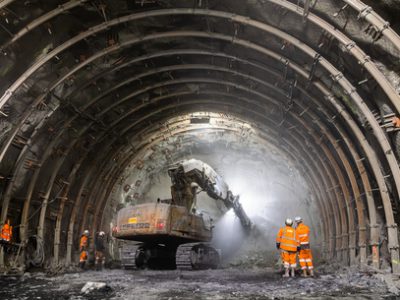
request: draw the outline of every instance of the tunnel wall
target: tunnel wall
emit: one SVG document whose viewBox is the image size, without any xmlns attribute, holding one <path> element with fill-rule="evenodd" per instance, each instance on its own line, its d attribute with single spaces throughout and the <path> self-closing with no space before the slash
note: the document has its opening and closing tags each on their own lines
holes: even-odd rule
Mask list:
<svg viewBox="0 0 400 300">
<path fill-rule="evenodd" d="M 120 176 L 139 156 L 161 141 L 180 134 L 188 127 L 183 119 L 169 125 L 168 120 L 191 112 L 204 111 L 235 116 L 253 124 L 258 129 L 256 139 L 285 153 L 307 182 L 318 210 L 324 239 L 322 248 L 325 257 L 349 264 L 370 264 L 378 268 L 388 261 L 394 272 L 399 273 L 398 232 L 397 226 L 400 179 L 398 163 L 398 128 L 395 121 L 400 109 L 396 70 L 399 60 L 399 36 L 372 8 L 357 0 L 329 1 L 204 1 L 69 1 L 23 2 L 8 0 L 0 3 L 1 20 L 0 95 L 1 130 L 0 167 L 1 222 L 12 219 L 15 241 L 25 244 L 33 237 L 45 255 L 32 254 L 29 264 L 45 266 L 70 265 L 76 258 L 80 233 L 85 227 L 95 231 L 101 228 L 105 209 L 111 201 L 112 193 L 126 179 Z M 232 126 L 214 126 L 213 130 L 232 130 Z M 1 254 L 0 265 L 8 264 Z"/>
</svg>

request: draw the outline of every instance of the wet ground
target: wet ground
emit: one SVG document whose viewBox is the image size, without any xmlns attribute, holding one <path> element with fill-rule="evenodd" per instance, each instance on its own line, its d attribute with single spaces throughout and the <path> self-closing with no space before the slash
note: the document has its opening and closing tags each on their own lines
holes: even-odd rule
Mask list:
<svg viewBox="0 0 400 300">
<path fill-rule="evenodd" d="M 348 271 L 341 271 L 334 274 L 320 275 L 315 278 L 297 278 L 284 279 L 277 273 L 271 269 L 250 269 L 229 268 L 218 270 L 196 271 L 106 270 L 101 272 L 89 271 L 59 275 L 51 277 L 43 273 L 28 273 L 21 277 L 1 277 L 0 282 L 0 299 L 97 299 L 208 299 L 400 299 L 395 294 L 390 292 L 386 284 L 374 275 Z M 82 293 L 81 289 L 88 282 L 105 282 L 109 288 L 87 294 Z"/>
</svg>

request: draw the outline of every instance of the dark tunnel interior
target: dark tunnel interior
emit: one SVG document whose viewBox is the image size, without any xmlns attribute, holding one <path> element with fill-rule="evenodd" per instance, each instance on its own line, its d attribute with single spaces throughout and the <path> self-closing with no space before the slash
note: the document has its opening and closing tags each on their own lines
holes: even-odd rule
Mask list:
<svg viewBox="0 0 400 300">
<path fill-rule="evenodd" d="M 0 224 L 9 220 L 13 226 L 13 240 L 24 247 L 18 265 L 51 268 L 75 264 L 79 256 L 79 239 L 83 230 L 112 232 L 118 210 L 130 204 L 146 203 L 170 196 L 170 185 L 166 170 L 170 164 L 184 158 L 198 158 L 210 164 L 240 197 L 243 207 L 271 242 L 267 247 L 275 247 L 275 234 L 286 218 L 301 214 L 313 230 L 313 239 L 319 258 L 347 265 L 369 265 L 378 269 L 389 266 L 393 273 L 400 273 L 399 243 L 400 139 L 400 75 L 399 1 L 327 0 L 323 1 L 289 0 L 70 0 L 2 0 L 0 6 Z M 203 213 L 215 211 L 214 202 L 203 199 Z M 1 250 L 0 268 L 12 268 L 6 254 Z"/>
</svg>

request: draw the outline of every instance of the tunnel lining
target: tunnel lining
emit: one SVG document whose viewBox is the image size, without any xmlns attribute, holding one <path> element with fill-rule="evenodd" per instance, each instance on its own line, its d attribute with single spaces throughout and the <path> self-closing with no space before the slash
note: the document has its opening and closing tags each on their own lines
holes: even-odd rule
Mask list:
<svg viewBox="0 0 400 300">
<path fill-rule="evenodd" d="M 379 161 L 377 157 L 371 151 L 370 146 L 366 143 L 361 142 L 361 146 L 367 154 L 370 153 L 368 157 L 370 163 L 378 183 L 384 189 L 381 189 L 381 195 L 383 202 L 385 206 L 385 212 L 387 224 L 389 228 L 389 239 L 391 236 L 391 231 L 393 234 L 393 230 L 391 228 L 396 230 L 394 220 L 392 216 L 390 200 L 388 196 L 383 194 L 387 193 L 386 184 L 383 178 L 383 175 L 381 170 L 378 171 L 379 167 Z M 380 142 L 384 144 L 382 147 L 382 152 L 387 156 L 389 165 L 394 176 L 394 179 L 397 187 L 399 187 L 399 183 L 398 181 L 400 177 L 397 176 L 399 172 L 396 173 L 397 167 L 398 169 L 396 160 L 392 154 L 388 158 L 387 152 L 391 150 L 390 144 L 387 142 L 385 137 L 380 128 L 378 123 L 376 122 L 375 117 L 370 114 L 368 107 L 364 104 L 364 109 L 370 116 L 369 120 L 374 122 L 371 124 L 379 141 L 381 138 Z M 346 111 L 342 108 L 341 104 L 337 103 L 333 95 L 327 91 L 325 99 L 331 103 L 331 105 L 337 109 L 347 122 L 353 124 L 352 129 L 355 133 L 352 133 L 357 136 L 364 137 L 361 131 L 356 124 L 349 115 L 346 115 Z M 344 89 L 347 90 L 348 94 L 352 97 L 356 97 L 356 94 L 352 87 L 350 83 L 345 81 L 346 79 L 342 77 L 340 73 L 333 73 L 336 74 L 337 83 L 341 84 Z M 57 143 L 62 143 L 62 140 L 58 141 L 58 138 L 55 138 L 53 142 L 49 145 L 44 155 L 40 160 L 44 163 L 50 155 L 52 150 L 52 145 L 57 145 Z M 31 180 L 31 187 L 28 188 L 28 194 L 30 198 L 36 187 L 36 179 Z M 50 194 L 53 189 L 53 183 L 49 183 L 47 190 L 45 194 L 45 202 L 48 201 Z M 298 74 L 302 74 L 306 78 L 310 76 L 307 72 L 309 71 L 303 69 L 299 67 Z M 102 191 L 98 191 L 96 192 L 102 196 L 99 197 L 105 199 L 108 193 L 107 189 Z M 393 249 L 396 253 L 397 242 L 393 239 L 390 246 L 393 254 Z M 320 91 L 326 90 L 322 83 L 318 82 L 313 83 L 314 86 L 319 86 Z M 8 149 L 14 137 L 12 137 L 9 142 L 5 149 L 3 153 L 3 158 Z M 2 99 L 2 101 L 8 97 L 12 97 L 12 92 L 9 90 Z M 52 181 L 54 181 L 59 171 L 54 168 L 52 177 L 54 177 Z M 2 219 L 4 220 L 5 216 L 7 212 L 3 205 L 3 209 Z M 61 167 L 65 158 L 68 156 L 66 154 L 63 160 L 58 161 Z M 78 71 L 75 67 L 67 74 L 72 74 L 73 71 Z M 24 156 L 24 152 L 20 152 L 20 158 L 22 159 Z M 44 222 L 45 213 L 41 217 L 42 221 L 40 223 Z M 14 133 L 17 135 L 19 130 L 18 126 Z M 37 170 L 39 171 L 35 172 L 36 176 L 39 176 L 40 169 Z M 76 143 L 80 142 L 78 136 L 75 140 Z M 19 170 L 22 165 L 22 161 L 19 161 Z M 27 109 L 26 114 L 26 118 L 28 118 L 29 112 Z M 355 99 L 359 100 L 358 101 L 362 102 L 363 101 L 360 97 Z M 336 175 L 340 174 L 340 171 L 335 171 Z M 40 103 L 37 97 L 35 103 Z M 59 132 L 59 138 L 63 132 L 63 131 Z M 348 240 L 344 237 L 343 241 L 345 242 Z M 92 189 L 90 193 L 92 193 L 96 190 Z M 346 185 L 342 183 L 343 189 Z M 398 100 L 398 95 L 396 95 L 396 100 Z M 336 161 L 333 157 L 331 161 Z M 44 227 L 39 227 L 39 231 Z M 306 17 L 309 18 L 312 13 Z M 23 121 L 19 124 L 22 126 Z M 115 175 L 119 172 L 115 171 Z M 364 188 L 366 192 L 369 190 Z M 95 218 L 97 221 L 97 213 Z M 90 35 L 94 32 L 90 32 L 89 31 Z M 393 100 L 393 97 L 388 97 Z M 72 149 L 72 142 L 70 144 Z M 100 52 L 95 55 L 96 57 Z M 238 43 L 238 40 L 234 41 Z M 327 66 L 329 70 L 330 66 Z M 360 141 L 364 141 L 362 138 Z M 372 162 L 370 161 L 372 156 Z M 77 200 L 80 200 L 80 196 Z M 28 204 L 27 204 L 29 209 L 29 202 Z M 352 225 L 352 222 L 348 223 Z M 82 63 L 82 68 L 84 65 Z M 5 215 L 3 214 L 5 210 Z M 341 250 L 340 248 L 336 250 Z M 321 62 L 319 59 L 319 63 Z M 339 198 L 338 196 L 335 198 Z M 336 202 L 337 204 L 340 202 Z M 354 47 L 350 48 L 353 49 Z M 357 130 L 354 129 L 357 128 Z M 371 214 L 371 212 L 368 213 Z"/>
</svg>

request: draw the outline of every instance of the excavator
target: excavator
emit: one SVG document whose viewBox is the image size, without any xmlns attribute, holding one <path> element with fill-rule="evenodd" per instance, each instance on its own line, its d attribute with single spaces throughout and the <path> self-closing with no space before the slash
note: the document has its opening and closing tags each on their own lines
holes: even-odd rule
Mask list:
<svg viewBox="0 0 400 300">
<path fill-rule="evenodd" d="M 113 233 L 114 237 L 120 239 L 141 242 L 130 250 L 135 268 L 155 268 L 197 270 L 213 268 L 218 268 L 221 258 L 219 249 L 214 248 L 210 242 L 212 238 L 213 219 L 204 217 L 203 213 L 197 212 L 197 195 L 203 191 L 210 197 L 223 205 L 227 210 L 232 208 L 238 218 L 245 232 L 251 232 L 252 223 L 239 202 L 239 196 L 234 196 L 222 178 L 207 164 L 199 160 L 188 159 L 169 166 L 168 173 L 172 183 L 171 190 L 172 199 L 158 200 L 152 203 L 139 204 L 121 209 L 118 213 L 116 226 Z"/>
</svg>

